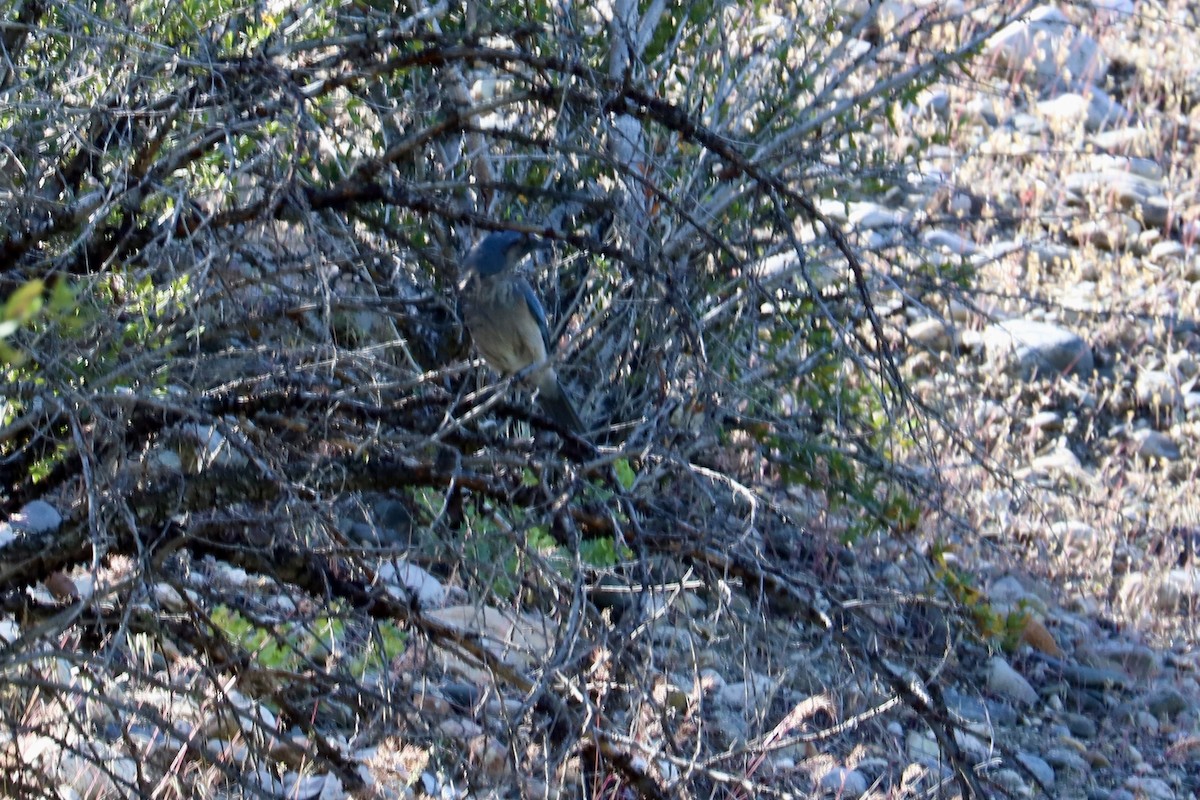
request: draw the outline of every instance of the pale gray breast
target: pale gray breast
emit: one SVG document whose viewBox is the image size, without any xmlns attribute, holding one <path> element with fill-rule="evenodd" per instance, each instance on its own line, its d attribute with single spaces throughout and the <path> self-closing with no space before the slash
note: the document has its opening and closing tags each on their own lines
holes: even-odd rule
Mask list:
<svg viewBox="0 0 1200 800">
<path fill-rule="evenodd" d="M 506 376 L 517 372 L 531 364 L 545 359 L 546 351 L 540 328 L 529 310 L 518 282 L 511 279 L 482 279 L 474 273 L 468 280 L 463 296 L 463 308 L 464 320 L 479 351 L 492 367 Z"/>
</svg>

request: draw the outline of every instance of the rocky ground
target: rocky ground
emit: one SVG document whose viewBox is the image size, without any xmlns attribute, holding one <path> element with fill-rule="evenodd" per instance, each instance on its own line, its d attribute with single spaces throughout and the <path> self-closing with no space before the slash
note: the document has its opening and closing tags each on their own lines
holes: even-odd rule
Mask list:
<svg viewBox="0 0 1200 800">
<path fill-rule="evenodd" d="M 961 258 L 978 270 L 969 293 L 947 289 L 895 300 L 898 332 L 915 392 L 980 449 L 983 461 L 943 457 L 947 517 L 966 526 L 942 528 L 956 561 L 979 577 L 979 590 L 996 609 L 1026 608 L 1045 626 L 1011 653 L 976 660 L 973 675 L 984 692 L 959 708 L 972 725 L 1013 746 L 1054 797 L 1185 798 L 1200 792 L 1198 603 L 1200 599 L 1200 503 L 1196 495 L 1200 355 L 1196 306 L 1200 298 L 1200 203 L 1196 172 L 1197 16 L 1193 4 L 1133 2 L 1039 8 L 1031 25 L 1008 28 L 987 41 L 974 82 L 944 82 L 927 89 L 888 138 L 899 153 L 915 138 L 949 135 L 915 167 L 914 191 L 892 203 L 851 207 L 847 220 L 884 249 L 895 231 L 915 227 L 935 264 Z M 927 447 L 950 454 L 950 436 L 935 430 Z M 1022 794 L 1033 786 L 1028 774 L 1009 773 L 1010 786 Z M 1029 47 L 1040 27 L 1045 50 Z M 904 744 L 915 759 L 919 743 L 910 737 Z M 989 748 L 973 742 L 982 760 Z"/>
<path fill-rule="evenodd" d="M 239 690 L 179 653 L 140 651 L 136 624 L 124 653 L 165 685 L 133 689 L 56 661 L 54 678 L 78 690 L 100 734 L 81 741 L 69 722 L 53 722 L 16 755 L 24 768 L 53 769 L 70 796 L 95 797 L 158 761 L 173 767 L 164 795 L 198 797 L 234 774 L 242 792 L 291 797 L 475 797 L 672 796 L 673 785 L 706 785 L 714 797 L 951 797 L 961 791 L 946 754 L 954 746 L 997 796 L 1179 800 L 1200 796 L 1200 502 L 1195 495 L 1200 436 L 1200 184 L 1196 175 L 1200 109 L 1200 9 L 1188 3 L 1110 0 L 1092 5 L 1046 6 L 987 40 L 970 73 L 952 71 L 869 133 L 875 144 L 908 167 L 885 195 L 872 200 L 825 198 L 820 208 L 852 232 L 876 278 L 876 299 L 906 380 L 929 413 L 896 452 L 921 475 L 926 511 L 907 537 L 866 537 L 843 549 L 834 534 L 804 545 L 730 536 L 727 553 L 685 553 L 724 579 L 708 582 L 659 553 L 651 569 L 658 582 L 636 608 L 646 619 L 623 641 L 587 641 L 532 609 L 520 614 L 483 601 L 467 587 L 496 586 L 523 570 L 564 576 L 571 571 L 536 548 L 490 575 L 427 571 L 416 564 L 457 563 L 446 542 L 411 558 L 411 518 L 403 506 L 369 493 L 344 503 L 338 523 L 346 543 L 393 549 L 372 573 L 402 616 L 410 597 L 422 609 L 424 641 L 390 626 L 357 629 L 302 593 L 214 558 L 197 558 L 180 584 L 161 583 L 134 610 L 189 614 L 195 589 L 229 601 L 213 628 L 236 632 L 267 668 Z M 854 608 L 874 629 L 842 631 L 793 613 L 766 613 L 747 576 L 734 568 L 741 547 L 756 558 L 771 548 L 781 573 L 793 562 L 806 609 Z M 561 730 L 528 725 L 563 709 L 530 708 L 528 697 L 582 697 L 581 673 L 596 707 L 623 717 L 601 720 L 605 731 L 631 731 L 628 741 L 598 736 L 556 759 Z M 945 4 L 844 2 L 848 31 L 874 6 L 869 35 L 887 37 Z M 165 447 L 154 458 L 241 465 L 218 430 L 196 426 L 181 432 L 191 448 Z M 314 681 L 303 697 L 275 689 L 275 673 L 302 671 L 336 663 L 354 689 Z M 0 545 L 59 524 L 58 511 L 39 501 L 0 529 Z M 133 565 L 119 561 L 74 580 L 67 597 L 120 584 Z M 790 499 L 812 530 L 838 534 L 838 520 L 810 514 L 820 500 L 797 490 Z M 938 720 L 894 699 L 926 685 L 951 718 Z M 638 654 L 641 685 L 607 680 L 613 652 Z M 303 756 L 313 741 L 346 772 L 314 771 Z M 275 712 L 312 707 L 316 727 L 281 725 Z M 173 724 L 125 723 L 123 708 L 153 708 Z M 279 622 L 273 641 L 245 623 L 251 617 Z M 626 767 L 597 783 L 600 758 Z M 22 626 L 4 616 L 0 638 L 14 640 Z M 219 695 L 228 714 L 212 713 L 205 699 Z M 858 651 L 881 654 L 866 674 Z M 598 599 L 614 617 L 623 600 Z M 931 38 L 957 29 L 933 25 Z"/>
</svg>

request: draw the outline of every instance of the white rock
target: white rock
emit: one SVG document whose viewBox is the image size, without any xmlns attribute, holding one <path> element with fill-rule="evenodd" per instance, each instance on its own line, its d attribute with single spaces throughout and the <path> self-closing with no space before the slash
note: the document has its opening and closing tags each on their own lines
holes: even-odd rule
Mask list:
<svg viewBox="0 0 1200 800">
<path fill-rule="evenodd" d="M 417 565 L 402 561 L 382 563 L 377 573 L 391 595 L 405 600 L 409 596 L 415 598 L 420 608 L 426 610 L 440 607 L 446 603 L 447 592 L 443 584 L 432 575 Z M 398 587 L 403 587 L 404 592 L 393 591 Z"/>
<path fill-rule="evenodd" d="M 862 202 L 860 203 L 852 203 L 848 221 L 851 226 L 858 230 L 872 230 L 897 226 L 903 223 L 904 214 L 872 202 Z"/>
<path fill-rule="evenodd" d="M 1038 700 L 1038 694 L 1025 678 L 1018 673 L 1001 657 L 997 656 L 990 660 L 987 679 L 988 688 L 995 693 L 1026 706 L 1034 705 Z"/>
<path fill-rule="evenodd" d="M 1152 247 L 1149 254 L 1149 259 L 1154 263 L 1162 263 L 1168 261 L 1178 261 L 1182 262 L 1185 257 L 1187 252 L 1185 247 L 1180 243 L 1172 240 L 1160 241 Z"/>
<path fill-rule="evenodd" d="M 1124 124 L 1130 119 L 1130 113 L 1122 106 L 1102 91 L 1089 87 L 1086 95 L 1074 92 L 1065 93 L 1057 97 L 1042 101 L 1037 104 L 1037 111 L 1053 127 L 1059 130 L 1072 130 L 1081 126 L 1088 132 L 1092 133 Z"/>
<path fill-rule="evenodd" d="M 918 762 L 938 764 L 941 760 L 941 751 L 936 741 L 930 737 L 924 735 L 917 731 L 910 731 L 906 737 L 906 750 L 909 757 Z"/>
<path fill-rule="evenodd" d="M 1172 461 L 1180 460 L 1182 454 L 1178 445 L 1167 435 L 1161 432 L 1150 429 L 1143 429 L 1132 434 L 1132 438 L 1137 444 L 1137 454 L 1144 458 L 1157 458 Z"/>
<path fill-rule="evenodd" d="M 1090 551 L 1099 545 L 1096 529 L 1092 526 L 1079 520 L 1059 521 L 1051 525 L 1051 532 L 1055 539 L 1063 544 L 1066 548 L 1076 551 Z"/>
<path fill-rule="evenodd" d="M 1030 464 L 1031 468 L 1035 471 L 1051 475 L 1059 475 L 1081 479 L 1086 479 L 1088 476 L 1076 454 L 1061 444 L 1049 452 L 1033 459 Z"/>
<path fill-rule="evenodd" d="M 995 581 L 988 591 L 988 597 L 992 602 L 1008 605 L 1014 605 L 1027 597 L 1029 593 L 1021 583 L 1014 576 L 1006 576 Z"/>
<path fill-rule="evenodd" d="M 1122 155 L 1115 155 L 1103 153 L 1093 155 L 1088 161 L 1093 170 L 1101 171 L 1116 170 L 1125 171 L 1153 181 L 1161 181 L 1165 174 L 1163 168 L 1160 163 L 1150 158 Z"/>
<path fill-rule="evenodd" d="M 35 535 L 55 531 L 62 524 L 62 515 L 52 506 L 43 500 L 35 500 L 28 503 L 9 519 L 8 523 L 14 530 Z"/>
<path fill-rule="evenodd" d="M 978 249 L 973 242 L 958 234 L 944 229 L 931 229 L 923 232 L 921 238 L 923 243 L 929 247 L 942 250 L 954 255 L 970 256 L 976 253 Z"/>
<path fill-rule="evenodd" d="M 1063 186 L 1070 191 L 1081 196 L 1093 196 L 1106 202 L 1111 200 L 1115 207 L 1123 209 L 1136 209 L 1141 207 L 1152 199 L 1161 195 L 1163 190 L 1162 183 L 1133 173 L 1116 170 L 1108 170 L 1096 172 L 1082 172 L 1069 174 L 1063 180 Z"/>
<path fill-rule="evenodd" d="M 493 656 L 505 664 L 519 670 L 526 670 L 543 663 L 553 649 L 557 634 L 555 623 L 543 617 L 502 610 L 493 606 L 459 605 L 436 609 L 427 613 L 426 618 L 435 624 L 472 636 L 477 636 L 480 644 L 487 648 Z M 439 648 L 438 652 L 445 666 L 470 680 L 485 682 L 490 680 L 488 672 L 476 663 L 464 658 L 461 650 Z"/>
<path fill-rule="evenodd" d="M 1036 8 L 1025 18 L 1007 25 L 987 40 L 984 46 L 984 56 L 993 58 L 997 66 L 1013 77 L 1024 77 L 1042 87 L 1061 85 L 1077 87 L 1098 83 L 1108 70 L 1108 61 L 1095 39 L 1079 31 L 1053 4 Z"/>
<path fill-rule="evenodd" d="M 1089 4 L 1096 15 L 1097 21 L 1104 23 L 1120 22 L 1132 16 L 1135 10 L 1134 0 L 1092 0 Z"/>
<path fill-rule="evenodd" d="M 842 767 L 834 767 L 820 779 L 820 785 L 823 790 L 835 793 L 839 797 L 856 798 L 866 793 L 869 785 L 865 776 L 855 770 Z"/>
<path fill-rule="evenodd" d="M 862 18 L 870 9 L 870 0 L 836 0 L 833 7 L 834 12 L 839 15 L 849 18 L 856 21 Z"/>
<path fill-rule="evenodd" d="M 910 341 L 919 346 L 938 351 L 944 351 L 948 349 L 951 343 L 951 338 L 943 321 L 936 318 L 928 318 L 914 323 L 908 327 L 907 332 Z"/>
<path fill-rule="evenodd" d="M 1165 406 L 1172 407 L 1182 403 L 1182 392 L 1174 377 L 1168 372 L 1164 370 L 1144 370 L 1139 373 L 1135 382 L 1135 395 L 1139 403 L 1148 406 Z"/>
<path fill-rule="evenodd" d="M 1070 372 L 1083 377 L 1090 376 L 1094 366 L 1094 359 L 1090 348 L 1084 340 L 1075 333 L 1048 323 L 1026 319 L 1015 319 L 989 325 L 984 332 L 984 346 L 990 361 L 1006 362 L 1023 376 L 1029 377 L 1036 373 L 1060 374 Z"/>
</svg>

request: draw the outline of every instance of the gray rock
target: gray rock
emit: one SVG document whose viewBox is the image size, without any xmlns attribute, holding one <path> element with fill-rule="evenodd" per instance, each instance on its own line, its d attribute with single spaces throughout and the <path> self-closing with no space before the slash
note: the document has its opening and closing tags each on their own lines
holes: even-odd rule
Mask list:
<svg viewBox="0 0 1200 800">
<path fill-rule="evenodd" d="M 1014 725 L 1018 720 L 1018 714 L 1008 703 L 998 702 L 985 698 L 981 699 L 961 694 L 949 688 L 945 691 L 945 701 L 950 712 L 965 721 L 979 723 L 989 723 L 997 725 Z"/>
<path fill-rule="evenodd" d="M 1037 778 L 1044 786 L 1049 787 L 1053 786 L 1055 781 L 1055 773 L 1053 769 L 1045 760 L 1038 756 L 1027 752 L 1018 752 L 1016 756 L 1017 760 L 1034 774 Z"/>
<path fill-rule="evenodd" d="M 1049 323 L 1026 319 L 1015 319 L 996 323 L 987 327 L 984 332 L 984 344 L 989 360 L 1005 364 L 1027 378 L 1035 374 L 1057 374 L 1072 373 L 1081 377 L 1088 377 L 1094 369 L 1094 360 L 1091 349 L 1081 337 L 1070 331 Z"/>
<path fill-rule="evenodd" d="M 989 663 L 987 679 L 987 687 L 994 693 L 1025 706 L 1031 706 L 1038 702 L 1038 694 L 1024 677 L 1011 667 L 1003 657 L 995 656 Z"/>
<path fill-rule="evenodd" d="M 988 597 L 994 603 L 999 603 L 1013 606 L 1029 596 L 1029 592 L 1016 577 L 1009 575 L 994 581 L 988 591 Z"/>
<path fill-rule="evenodd" d="M 1074 686 L 1092 689 L 1108 690 L 1113 688 L 1122 689 L 1129 689 L 1132 685 L 1132 681 L 1129 676 L 1119 670 L 1069 664 L 1064 666 L 1062 672 L 1065 679 Z"/>
<path fill-rule="evenodd" d="M 931 229 L 923 232 L 921 236 L 922 241 L 926 246 L 944 251 L 953 255 L 968 256 L 975 254 L 979 249 L 974 242 L 954 232 L 942 229 Z"/>
<path fill-rule="evenodd" d="M 949 349 L 952 341 L 945 323 L 941 320 L 936 318 L 928 318 L 913 323 L 908 328 L 907 332 L 909 340 L 917 345 L 937 351 L 945 351 Z"/>
<path fill-rule="evenodd" d="M 1180 460 L 1182 454 L 1178 445 L 1168 436 L 1161 432 L 1149 429 L 1144 429 L 1136 432 L 1130 437 L 1137 443 L 1137 455 L 1143 458 L 1150 459 L 1154 458 L 1172 461 Z"/>
<path fill-rule="evenodd" d="M 928 765 L 935 766 L 940 764 L 942 760 L 940 748 L 935 740 L 916 731 L 910 731 L 905 738 L 907 755 L 916 762 Z"/>
<path fill-rule="evenodd" d="M 1063 420 L 1062 415 L 1054 411 L 1047 410 L 1037 413 L 1027 421 L 1029 428 L 1040 431 L 1053 432 L 1061 431 L 1063 426 Z"/>
<path fill-rule="evenodd" d="M 1117 666 L 1126 673 L 1140 680 L 1146 680 L 1161 670 L 1163 665 L 1162 658 L 1152 649 L 1144 645 L 1133 642 L 1115 640 L 1098 644 L 1079 654 L 1081 659 L 1089 662 L 1094 666 Z M 1100 663 L 1094 659 L 1101 659 L 1107 663 Z"/>
<path fill-rule="evenodd" d="M 1069 129 L 1081 126 L 1088 132 L 1094 132 L 1126 123 L 1130 118 L 1129 112 L 1105 93 L 1090 87 L 1086 96 L 1076 93 L 1066 93 L 1038 103 L 1037 111 L 1058 129 Z"/>
<path fill-rule="evenodd" d="M 446 604 L 447 591 L 441 582 L 421 567 L 401 560 L 393 562 L 386 562 L 381 565 L 376 573 L 380 581 L 394 594 L 398 594 L 404 599 L 410 597 L 416 600 L 420 608 L 427 610 L 441 607 Z M 403 587 L 404 594 L 392 592 L 394 587 Z"/>
<path fill-rule="evenodd" d="M 1144 370 L 1139 372 L 1135 384 L 1135 395 L 1139 403 L 1145 406 L 1155 407 L 1159 406 L 1174 407 L 1182 402 L 1182 394 L 1180 388 L 1174 377 L 1168 372 L 1164 370 Z"/>
<path fill-rule="evenodd" d="M 1177 690 L 1170 687 L 1165 687 L 1147 696 L 1144 701 L 1148 711 L 1157 717 L 1166 717 L 1172 720 L 1190 707 L 1189 701 Z"/>
<path fill-rule="evenodd" d="M 1175 800 L 1176 794 L 1164 780 L 1147 776 L 1131 776 L 1124 782 L 1124 787 L 1133 792 L 1135 796 L 1145 798 L 1149 800 Z"/>
<path fill-rule="evenodd" d="M 834 767 L 820 780 L 820 785 L 823 790 L 833 793 L 840 797 L 856 798 L 866 793 L 869 785 L 865 776 L 856 770 L 840 767 Z"/>
<path fill-rule="evenodd" d="M 1149 259 L 1154 263 L 1159 264 L 1170 261 L 1175 261 L 1182 262 L 1185 257 L 1187 252 L 1185 247 L 1181 243 L 1171 240 L 1161 241 L 1152 246 L 1149 255 Z"/>
<path fill-rule="evenodd" d="M 28 503 L 9 519 L 9 523 L 14 530 L 34 535 L 47 533 L 58 529 L 62 522 L 62 515 L 52 506 L 43 500 L 35 500 Z"/>
<path fill-rule="evenodd" d="M 1063 771 L 1086 774 L 1091 772 L 1091 766 L 1080 754 L 1069 748 L 1061 747 L 1050 749 L 1045 755 L 1045 760 L 1056 772 Z"/>
<path fill-rule="evenodd" d="M 1161 181 L 1164 177 L 1165 173 L 1160 163 L 1150 158 L 1123 155 L 1095 154 L 1089 159 L 1089 163 L 1093 169 L 1100 171 L 1117 170 L 1128 172 L 1155 181 Z"/>
<path fill-rule="evenodd" d="M 858 230 L 872 230 L 882 228 L 894 227 L 902 224 L 904 217 L 902 213 L 872 202 L 851 203 L 851 209 L 848 220 L 849 225 Z"/>
<path fill-rule="evenodd" d="M 1085 739 L 1089 739 L 1094 738 L 1097 732 L 1097 725 L 1091 718 L 1081 714 L 1070 712 L 1063 712 L 1058 716 L 1072 735 Z"/>
<path fill-rule="evenodd" d="M 1108 70 L 1108 62 L 1096 40 L 1080 31 L 1054 5 L 1045 5 L 1037 8 L 1023 19 L 1009 24 L 988 39 L 984 46 L 984 56 L 1008 75 L 1029 80 L 1042 87 L 1063 86 L 1083 86 L 1096 83 Z"/>
</svg>

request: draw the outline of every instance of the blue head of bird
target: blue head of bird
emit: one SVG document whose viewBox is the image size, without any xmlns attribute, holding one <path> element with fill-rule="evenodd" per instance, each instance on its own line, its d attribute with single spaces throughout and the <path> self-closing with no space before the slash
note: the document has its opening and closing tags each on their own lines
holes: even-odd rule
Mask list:
<svg viewBox="0 0 1200 800">
<path fill-rule="evenodd" d="M 482 277 L 488 277 L 514 267 L 527 255 L 540 245 L 531 234 L 514 231 L 503 231 L 489 234 L 474 247 L 468 257 L 467 266 L 477 272 Z"/>
</svg>

